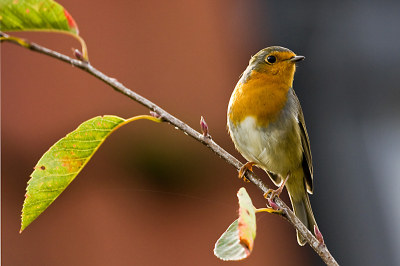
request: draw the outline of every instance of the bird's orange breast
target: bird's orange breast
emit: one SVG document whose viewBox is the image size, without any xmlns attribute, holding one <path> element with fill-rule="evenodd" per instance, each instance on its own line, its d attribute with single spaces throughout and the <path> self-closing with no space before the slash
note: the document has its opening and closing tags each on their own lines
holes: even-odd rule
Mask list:
<svg viewBox="0 0 400 266">
<path fill-rule="evenodd" d="M 236 87 L 231 97 L 228 116 L 232 123 L 236 125 L 244 120 L 246 117 L 251 116 L 255 118 L 258 126 L 266 127 L 270 123 L 276 121 L 287 100 L 287 95 L 291 85 L 286 82 L 282 82 L 281 78 L 277 75 L 273 75 L 264 73 L 256 72 L 254 69 L 251 73 L 250 78 L 243 84 L 240 80 Z"/>
</svg>

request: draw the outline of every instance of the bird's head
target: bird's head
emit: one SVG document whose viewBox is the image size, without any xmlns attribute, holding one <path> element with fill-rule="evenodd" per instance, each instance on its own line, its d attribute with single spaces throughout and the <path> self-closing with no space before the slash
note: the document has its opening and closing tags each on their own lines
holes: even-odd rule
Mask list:
<svg viewBox="0 0 400 266">
<path fill-rule="evenodd" d="M 279 80 L 289 84 L 292 84 L 296 67 L 296 63 L 304 59 L 304 56 L 297 55 L 290 50 L 289 49 L 277 46 L 273 46 L 264 49 L 260 51 L 249 60 L 249 65 L 244 74 L 245 79 L 251 77 L 253 71 L 270 76 L 274 80 L 278 79 Z"/>
</svg>

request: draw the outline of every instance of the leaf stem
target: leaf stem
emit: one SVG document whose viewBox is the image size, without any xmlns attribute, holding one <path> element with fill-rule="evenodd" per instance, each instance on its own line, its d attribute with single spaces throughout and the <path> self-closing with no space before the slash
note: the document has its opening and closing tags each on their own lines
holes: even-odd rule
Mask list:
<svg viewBox="0 0 400 266">
<path fill-rule="evenodd" d="M 77 39 L 78 39 L 81 44 L 82 48 L 83 59 L 88 62 L 89 60 L 87 47 L 85 42 L 83 38 L 78 35 L 74 34 L 70 34 L 73 36 Z"/>
<path fill-rule="evenodd" d="M 276 214 L 280 215 L 284 212 L 281 210 L 275 210 L 271 208 L 260 208 L 255 210 L 256 213 L 265 212 Z"/>
<path fill-rule="evenodd" d="M 159 123 L 163 122 L 163 119 L 154 117 L 153 116 L 145 115 L 139 115 L 141 116 L 136 116 L 125 120 L 125 121 L 114 128 L 113 131 L 114 131 L 122 126 L 127 124 L 131 122 L 143 119 L 151 120 L 151 121 Z"/>
<path fill-rule="evenodd" d="M 89 61 L 88 52 L 87 46 L 83 38 L 76 34 L 69 32 L 58 30 L 40 30 L 40 32 L 50 32 L 54 33 L 54 32 L 68 35 L 72 36 L 77 39 L 80 43 L 82 47 L 82 49 L 83 59 L 87 62 Z M 6 41 L 12 42 L 20 45 L 26 48 L 30 49 L 31 43 L 28 41 L 24 39 L 13 36 L 10 36 L 0 31 L 0 40 L 1 42 Z M 33 32 L 39 32 L 39 30 L 30 30 Z"/>
</svg>

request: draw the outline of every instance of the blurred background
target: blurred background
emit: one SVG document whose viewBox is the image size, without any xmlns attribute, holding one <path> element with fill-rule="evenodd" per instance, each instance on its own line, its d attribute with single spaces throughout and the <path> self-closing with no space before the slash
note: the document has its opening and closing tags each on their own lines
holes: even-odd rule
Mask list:
<svg viewBox="0 0 400 266">
<path fill-rule="evenodd" d="M 340 265 L 400 265 L 400 210 L 399 206 L 400 170 L 400 30 L 399 1 L 274 1 L 103 1 L 61 0 L 62 4 L 75 19 L 87 44 L 92 65 L 158 105 L 198 130 L 200 116 L 204 116 L 214 140 L 244 163 L 243 158 L 236 152 L 226 130 L 226 111 L 231 92 L 251 56 L 267 46 L 281 45 L 307 58 L 298 65 L 294 87 L 302 105 L 311 142 L 314 166 L 314 194 L 310 197 L 315 216 L 328 248 Z M 80 174 L 51 206 L 19 235 L 20 217 L 27 182 L 35 164 L 49 147 L 86 120 L 99 115 L 117 115 L 125 118 L 148 113 L 146 109 L 86 73 L 67 64 L 5 42 L 1 47 L 1 153 L 2 265 L 229 265 L 213 256 L 214 243 L 237 216 L 237 190 L 244 185 L 258 208 L 266 204 L 257 188 L 238 179 L 236 170 L 203 146 L 169 125 L 140 121 L 127 125 L 111 135 Z M 252 256 L 236 265 L 325 265 L 309 246 L 298 247 L 293 227 L 278 216 L 263 214 L 257 216 L 257 236 Z M 13 33 L 42 45 L 72 56 L 71 47 L 80 48 L 79 43 L 69 36 L 45 33 Z M 257 169 L 257 173 L 270 185 L 266 175 Z M 289 203 L 286 191 L 281 197 Z"/>
</svg>

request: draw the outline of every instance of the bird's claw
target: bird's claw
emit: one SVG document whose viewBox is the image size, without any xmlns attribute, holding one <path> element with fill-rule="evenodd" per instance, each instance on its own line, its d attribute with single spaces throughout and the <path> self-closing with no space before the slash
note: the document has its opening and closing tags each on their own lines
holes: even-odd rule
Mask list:
<svg viewBox="0 0 400 266">
<path fill-rule="evenodd" d="M 279 187 L 277 190 L 270 189 L 265 193 L 264 194 L 264 199 L 265 197 L 268 201 L 268 206 L 277 211 L 279 208 L 273 201 L 275 197 L 279 197 L 282 192 L 285 185 L 290 175 L 290 173 L 289 172 L 286 178 Z M 276 209 L 277 207 L 278 209 Z"/>
<path fill-rule="evenodd" d="M 252 166 L 255 164 L 252 162 L 248 162 L 246 163 L 240 168 L 239 175 L 238 177 L 243 179 L 246 182 L 250 182 L 245 176 L 246 171 L 252 171 Z"/>
</svg>

